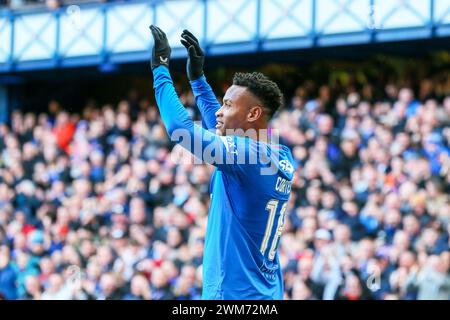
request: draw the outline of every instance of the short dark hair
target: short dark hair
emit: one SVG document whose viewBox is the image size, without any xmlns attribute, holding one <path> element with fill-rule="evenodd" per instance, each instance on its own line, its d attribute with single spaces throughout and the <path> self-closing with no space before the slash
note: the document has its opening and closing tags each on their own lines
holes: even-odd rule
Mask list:
<svg viewBox="0 0 450 320">
<path fill-rule="evenodd" d="M 247 88 L 252 94 L 260 100 L 264 107 L 268 112 L 269 118 L 272 118 L 276 111 L 281 107 L 282 103 L 283 95 L 277 84 L 271 80 L 263 74 L 259 72 L 254 72 L 250 73 L 236 73 L 233 78 L 233 85 L 243 86 Z"/>
</svg>

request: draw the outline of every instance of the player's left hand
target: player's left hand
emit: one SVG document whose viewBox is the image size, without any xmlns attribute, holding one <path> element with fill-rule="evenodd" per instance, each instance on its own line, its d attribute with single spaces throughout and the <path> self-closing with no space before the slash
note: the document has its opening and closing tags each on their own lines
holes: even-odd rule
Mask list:
<svg viewBox="0 0 450 320">
<path fill-rule="evenodd" d="M 152 25 L 150 27 L 154 41 L 154 47 L 153 45 L 151 64 L 152 69 L 162 65 L 169 67 L 169 62 L 171 50 L 168 40 L 164 32 L 156 26 Z"/>
<path fill-rule="evenodd" d="M 199 42 L 195 36 L 188 30 L 184 30 L 181 36 L 180 40 L 187 50 L 188 54 L 187 67 L 187 74 L 190 81 L 195 80 L 199 78 L 203 75 L 203 68 L 205 59 L 205 55 L 199 44 Z"/>
</svg>

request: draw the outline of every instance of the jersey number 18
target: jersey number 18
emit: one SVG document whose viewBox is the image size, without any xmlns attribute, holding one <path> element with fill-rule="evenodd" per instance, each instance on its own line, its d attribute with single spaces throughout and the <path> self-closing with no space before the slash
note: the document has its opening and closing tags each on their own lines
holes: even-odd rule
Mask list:
<svg viewBox="0 0 450 320">
<path fill-rule="evenodd" d="M 274 222 L 278 207 L 279 201 L 274 199 L 268 201 L 266 206 L 266 210 L 269 211 L 269 215 L 267 223 L 263 240 L 260 248 L 260 252 L 265 255 L 273 229 Z M 278 240 L 282 233 L 284 225 L 285 214 L 287 205 L 286 201 L 281 208 L 279 217 L 277 223 L 274 236 L 269 250 L 268 259 L 272 261 L 274 258 L 276 253 Z"/>
</svg>

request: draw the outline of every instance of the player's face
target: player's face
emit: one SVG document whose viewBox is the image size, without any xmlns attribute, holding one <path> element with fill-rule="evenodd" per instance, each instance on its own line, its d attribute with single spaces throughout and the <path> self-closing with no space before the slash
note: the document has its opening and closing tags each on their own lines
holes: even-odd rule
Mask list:
<svg viewBox="0 0 450 320">
<path fill-rule="evenodd" d="M 252 98 L 245 87 L 242 86 L 232 85 L 225 94 L 222 106 L 216 113 L 216 134 L 225 136 L 227 132 L 226 130 L 235 130 L 239 129 L 246 130 L 249 128 L 248 117 Z"/>
</svg>

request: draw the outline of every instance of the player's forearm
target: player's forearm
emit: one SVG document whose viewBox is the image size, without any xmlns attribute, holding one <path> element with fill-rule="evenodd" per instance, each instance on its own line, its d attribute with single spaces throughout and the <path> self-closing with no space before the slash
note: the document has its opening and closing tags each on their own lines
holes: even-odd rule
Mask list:
<svg viewBox="0 0 450 320">
<path fill-rule="evenodd" d="M 212 89 L 209 84 L 208 84 L 204 75 L 197 79 L 190 82 L 192 88 L 196 103 L 199 109 L 205 124 L 208 129 L 214 128 L 216 124 L 216 118 L 215 114 L 220 107 L 220 105 Z"/>
<path fill-rule="evenodd" d="M 204 156 L 204 150 L 208 149 L 215 150 L 219 159 L 223 153 L 224 146 L 222 141 L 217 135 L 194 124 L 183 105 L 181 103 L 175 91 L 169 71 L 164 65 L 153 69 L 154 79 L 154 86 L 156 102 L 160 111 L 161 117 L 168 133 L 172 141 L 178 143 L 183 147 L 192 153 L 199 159 L 209 163 L 215 163 L 216 158 L 211 156 Z"/>
<path fill-rule="evenodd" d="M 171 137 L 175 130 L 180 129 L 184 129 L 189 131 L 193 130 L 194 123 L 181 103 L 175 91 L 172 79 L 168 69 L 164 66 L 159 66 L 153 70 L 154 80 L 153 86 L 155 91 L 155 96 L 158 107 L 160 111 L 161 117 L 168 133 Z"/>
</svg>

